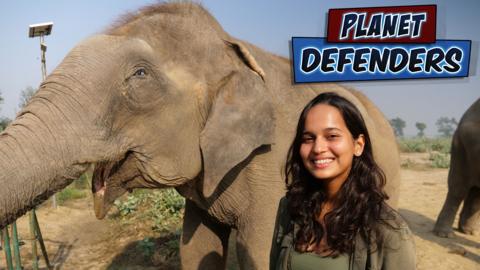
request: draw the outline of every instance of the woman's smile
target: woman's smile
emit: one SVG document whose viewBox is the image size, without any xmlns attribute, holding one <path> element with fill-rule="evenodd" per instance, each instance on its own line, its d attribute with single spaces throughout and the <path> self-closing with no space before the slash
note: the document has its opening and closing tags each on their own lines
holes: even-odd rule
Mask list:
<svg viewBox="0 0 480 270">
<path fill-rule="evenodd" d="M 332 162 L 333 162 L 334 158 L 322 158 L 318 159 L 311 159 L 311 162 L 313 162 L 315 167 L 319 169 L 327 168 Z"/>
</svg>

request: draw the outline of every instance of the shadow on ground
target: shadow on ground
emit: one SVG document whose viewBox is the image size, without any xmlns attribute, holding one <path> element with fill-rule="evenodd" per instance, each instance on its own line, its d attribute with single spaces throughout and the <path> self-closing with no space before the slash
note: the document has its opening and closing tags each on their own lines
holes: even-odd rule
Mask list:
<svg viewBox="0 0 480 270">
<path fill-rule="evenodd" d="M 114 257 L 110 265 L 108 265 L 106 269 L 110 270 L 125 269 L 166 269 L 171 270 L 180 269 L 179 247 L 180 235 L 177 233 L 171 233 L 161 237 L 155 238 L 146 238 L 142 240 L 132 242 L 129 244 L 120 252 Z"/>
<path fill-rule="evenodd" d="M 471 252 L 462 247 L 467 246 L 475 248 L 480 249 L 480 243 L 478 243 L 469 239 L 465 238 L 463 233 L 459 232 L 458 229 L 454 229 L 455 233 L 454 238 L 443 238 L 436 236 L 433 232 L 433 228 L 435 224 L 435 221 L 423 215 L 407 209 L 399 209 L 400 214 L 406 219 L 409 226 L 414 234 L 423 239 L 445 247 L 449 250 L 449 253 L 456 253 L 465 257 L 475 262 L 480 263 L 480 255 Z"/>
</svg>

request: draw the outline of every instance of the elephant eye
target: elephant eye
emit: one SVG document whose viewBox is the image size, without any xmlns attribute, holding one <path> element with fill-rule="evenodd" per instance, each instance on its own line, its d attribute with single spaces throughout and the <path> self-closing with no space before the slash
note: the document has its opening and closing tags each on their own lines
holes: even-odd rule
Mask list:
<svg viewBox="0 0 480 270">
<path fill-rule="evenodd" d="M 138 77 L 143 77 L 147 75 L 146 69 L 144 68 L 138 68 L 140 69 L 136 70 L 134 74 L 133 75 L 133 76 Z"/>
</svg>

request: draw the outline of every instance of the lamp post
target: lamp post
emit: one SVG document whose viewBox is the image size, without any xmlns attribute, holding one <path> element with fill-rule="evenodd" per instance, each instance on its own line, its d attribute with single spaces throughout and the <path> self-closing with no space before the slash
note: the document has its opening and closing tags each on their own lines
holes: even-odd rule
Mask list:
<svg viewBox="0 0 480 270">
<path fill-rule="evenodd" d="M 46 80 L 46 60 L 45 55 L 47 47 L 44 41 L 44 37 L 51 34 L 51 31 L 53 26 L 53 22 L 47 22 L 45 23 L 41 23 L 29 25 L 29 38 L 40 37 L 41 63 L 42 81 Z M 32 268 L 34 270 L 38 270 L 38 261 L 36 241 L 39 240 L 41 249 L 46 261 L 47 267 L 50 269 L 49 261 L 43 241 L 38 223 L 35 212 L 35 208 L 33 208 L 29 215 L 30 223 L 30 233 L 32 241 L 32 257 L 33 255 Z M 54 195 L 52 196 L 53 208 L 56 209 L 57 207 L 56 196 Z"/>
<path fill-rule="evenodd" d="M 29 38 L 40 37 L 41 62 L 42 81 L 46 79 L 46 59 L 45 55 L 47 48 L 47 46 L 44 41 L 44 37 L 51 34 L 51 33 L 53 26 L 53 22 L 48 22 L 44 23 L 41 23 L 29 25 Z M 52 197 L 53 207 L 55 210 L 57 207 L 56 194 L 55 196 L 55 193 Z"/>
<path fill-rule="evenodd" d="M 53 22 L 46 22 L 48 23 L 44 23 L 34 24 L 29 26 L 29 37 L 32 38 L 39 36 L 40 38 L 41 59 L 42 79 L 43 80 L 45 80 L 46 76 L 46 62 L 45 53 L 47 49 L 47 47 L 44 41 L 44 37 L 51 34 L 51 31 L 53 27 Z"/>
</svg>

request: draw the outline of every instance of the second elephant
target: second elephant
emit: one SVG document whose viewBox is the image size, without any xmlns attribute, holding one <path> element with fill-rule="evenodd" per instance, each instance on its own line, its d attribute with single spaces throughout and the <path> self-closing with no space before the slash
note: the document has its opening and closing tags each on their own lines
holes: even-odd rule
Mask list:
<svg viewBox="0 0 480 270">
<path fill-rule="evenodd" d="M 448 193 L 442 209 L 437 219 L 434 230 L 435 234 L 442 237 L 453 237 L 452 225 L 459 207 L 463 201 L 463 207 L 461 211 L 458 227 L 461 232 L 468 234 L 479 234 L 480 224 L 480 118 L 480 98 L 464 113 L 454 134 L 452 139 L 450 167 L 448 177 Z"/>
</svg>

